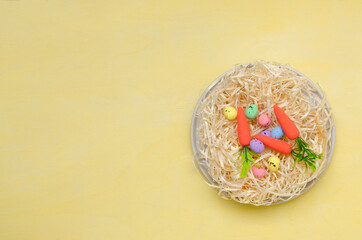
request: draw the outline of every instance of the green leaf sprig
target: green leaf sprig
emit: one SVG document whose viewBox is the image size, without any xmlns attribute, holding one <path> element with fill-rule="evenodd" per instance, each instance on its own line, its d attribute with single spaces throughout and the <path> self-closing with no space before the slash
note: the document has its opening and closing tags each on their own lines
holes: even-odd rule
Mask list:
<svg viewBox="0 0 362 240">
<path fill-rule="evenodd" d="M 249 146 L 244 146 L 240 148 L 239 149 L 237 153 L 239 153 L 237 160 L 241 159 L 241 165 L 236 169 L 240 169 L 241 167 L 240 177 L 245 178 L 247 175 L 248 170 L 249 170 L 254 162 L 254 160 L 253 155 L 256 159 L 255 160 L 259 158 L 260 156 L 251 150 Z"/>
<path fill-rule="evenodd" d="M 322 153 L 317 155 L 311 150 L 310 149 L 308 143 L 307 143 L 300 137 L 295 138 L 295 143 L 292 150 L 291 154 L 294 160 L 294 166 L 296 166 L 297 161 L 302 161 L 305 163 L 306 169 L 307 170 L 309 166 L 314 172 L 316 169 L 316 164 L 317 160 L 322 158 Z"/>
</svg>

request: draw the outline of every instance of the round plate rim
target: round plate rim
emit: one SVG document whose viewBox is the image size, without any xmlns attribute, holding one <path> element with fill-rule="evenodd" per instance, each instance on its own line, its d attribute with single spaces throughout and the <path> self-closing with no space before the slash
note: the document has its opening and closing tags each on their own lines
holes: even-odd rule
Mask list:
<svg viewBox="0 0 362 240">
<path fill-rule="evenodd" d="M 229 72 L 227 71 L 221 75 L 214 80 L 205 90 L 200 97 L 196 105 L 192 116 L 191 127 L 191 143 L 194 157 L 193 159 L 194 165 L 206 181 L 210 184 L 216 184 L 208 173 L 207 169 L 203 166 L 201 164 L 198 160 L 197 141 L 197 129 L 199 120 L 196 116 L 201 102 L 205 97 L 208 94 L 216 87 L 223 77 L 225 75 Z M 318 177 L 307 183 L 307 185 L 299 195 L 293 197 L 286 200 L 281 200 L 271 204 L 274 205 L 286 202 L 296 198 L 303 194 L 313 186 L 320 178 L 328 167 L 331 161 L 333 154 L 335 146 L 335 127 L 333 115 L 331 115 L 332 121 L 331 151 L 328 152 L 330 153 L 327 157 L 327 161 L 326 165 L 323 170 Z M 319 87 L 309 78 L 300 72 L 286 65 L 285 67 L 303 77 L 307 79 L 317 90 L 319 96 L 325 97 Z M 326 104 L 329 110 L 331 109 L 326 99 Z M 243 64 L 244 68 L 250 64 Z"/>
</svg>

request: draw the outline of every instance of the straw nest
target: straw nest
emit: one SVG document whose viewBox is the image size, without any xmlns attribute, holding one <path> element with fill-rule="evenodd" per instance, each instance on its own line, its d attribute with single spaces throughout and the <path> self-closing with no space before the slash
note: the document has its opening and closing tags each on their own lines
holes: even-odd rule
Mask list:
<svg viewBox="0 0 362 240">
<path fill-rule="evenodd" d="M 243 203 L 257 205 L 267 205 L 288 200 L 299 195 L 306 187 L 308 183 L 318 178 L 326 166 L 328 152 L 331 148 L 327 146 L 331 141 L 333 120 L 327 103 L 324 97 L 318 94 L 318 89 L 305 77 L 298 74 L 288 67 L 277 63 L 260 61 L 247 65 L 236 65 L 222 76 L 216 88 L 212 91 L 201 101 L 200 110 L 197 114 L 200 119 L 200 124 L 197 131 L 200 139 L 199 151 L 206 164 L 210 175 L 214 181 L 211 186 L 217 188 L 220 194 L 225 197 Z M 240 147 L 237 132 L 237 122 L 227 120 L 223 115 L 223 109 L 228 106 L 245 108 L 251 104 L 258 104 L 259 114 L 268 114 L 271 118 L 272 122 L 267 129 L 271 130 L 279 125 L 272 108 L 276 103 L 289 115 L 299 129 L 301 136 L 315 153 L 323 153 L 322 159 L 318 161 L 316 171 L 306 170 L 304 163 L 298 162 L 294 167 L 294 159 L 289 155 L 284 155 L 266 147 L 260 158 L 256 160 L 255 164 L 262 165 L 267 169 L 266 174 L 263 178 L 255 178 L 250 169 L 245 179 L 240 177 L 240 162 L 234 154 Z M 267 160 L 271 156 L 276 156 L 280 158 L 281 162 L 279 170 L 275 173 L 268 170 Z M 258 124 L 256 118 L 249 121 L 251 137 L 265 129 Z M 283 140 L 293 145 L 294 141 L 290 140 L 284 136 Z"/>
</svg>

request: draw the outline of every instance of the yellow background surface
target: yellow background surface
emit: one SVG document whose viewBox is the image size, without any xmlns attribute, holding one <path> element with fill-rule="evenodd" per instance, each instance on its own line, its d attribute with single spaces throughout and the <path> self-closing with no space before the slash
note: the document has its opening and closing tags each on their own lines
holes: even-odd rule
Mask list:
<svg viewBox="0 0 362 240">
<path fill-rule="evenodd" d="M 8 1 L 0 0 L 0 239 L 272 239 L 361 239 L 361 179 L 361 116 L 361 55 L 362 1 L 187 1 L 121 1 L 51 1 Z M 260 59 L 288 64 L 322 85 L 334 112 L 337 138 L 335 152 L 330 166 L 318 183 L 304 195 L 288 203 L 270 207 L 252 207 L 221 199 L 214 190 L 207 186 L 194 168 L 191 159 L 190 126 L 193 109 L 203 90 L 219 75 L 237 63 L 247 63 Z"/>
</svg>

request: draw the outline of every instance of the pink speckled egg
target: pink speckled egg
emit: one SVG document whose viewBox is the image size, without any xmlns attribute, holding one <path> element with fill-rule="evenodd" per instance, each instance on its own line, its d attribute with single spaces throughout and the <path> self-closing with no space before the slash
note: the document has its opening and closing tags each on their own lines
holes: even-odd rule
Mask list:
<svg viewBox="0 0 362 240">
<path fill-rule="evenodd" d="M 260 141 L 255 139 L 251 141 L 249 145 L 251 149 L 252 150 L 256 153 L 261 153 L 263 152 L 265 147 L 264 148 L 264 144 Z"/>
<path fill-rule="evenodd" d="M 264 177 L 266 173 L 266 169 L 262 167 L 258 168 L 260 167 L 252 166 L 252 171 L 254 176 L 258 178 L 260 178 Z"/>
<path fill-rule="evenodd" d="M 260 134 L 262 135 L 271 137 L 271 131 L 269 130 L 263 130 Z"/>
<path fill-rule="evenodd" d="M 261 126 L 266 127 L 270 125 L 271 121 L 270 117 L 266 114 L 263 114 L 259 116 L 258 121 Z"/>
</svg>

